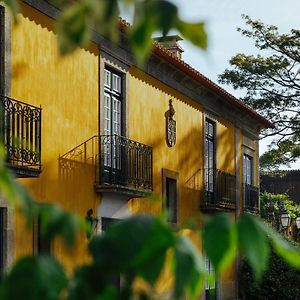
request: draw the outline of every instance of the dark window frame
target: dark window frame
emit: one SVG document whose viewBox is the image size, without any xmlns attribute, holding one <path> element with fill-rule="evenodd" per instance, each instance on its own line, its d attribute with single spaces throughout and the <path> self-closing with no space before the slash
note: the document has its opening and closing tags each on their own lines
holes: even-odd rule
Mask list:
<svg viewBox="0 0 300 300">
<path fill-rule="evenodd" d="M 179 185 L 179 173 L 166 169 L 162 169 L 163 187 L 163 209 L 166 209 L 167 211 L 174 210 L 174 212 L 168 214 L 168 221 L 170 224 L 177 225 L 179 224 L 180 216 L 180 207 L 179 202 L 180 204 Z M 174 203 L 171 208 L 170 206 L 171 204 L 167 198 L 168 198 L 168 193 L 167 189 L 171 186 L 168 186 L 168 180 L 171 184 L 171 182 L 175 183 L 175 198 Z"/>
<path fill-rule="evenodd" d="M 33 225 L 33 251 L 34 255 L 41 255 L 45 254 L 50 255 L 53 253 L 52 245 L 51 241 L 47 240 L 42 238 L 40 228 L 41 227 L 40 223 L 41 221 L 40 216 L 38 216 L 35 221 Z"/>
<path fill-rule="evenodd" d="M 110 115 L 110 122 L 111 129 L 110 127 L 111 133 L 109 134 L 112 134 L 113 128 L 112 129 L 113 121 L 113 103 L 112 96 L 116 97 L 121 103 L 121 118 L 120 122 L 121 130 L 120 136 L 126 136 L 125 125 L 125 109 L 126 101 L 125 94 L 126 96 L 125 79 L 126 75 L 120 71 L 112 67 L 108 64 L 104 64 L 103 75 L 104 79 L 103 84 L 103 103 L 102 108 L 105 113 L 104 107 L 105 103 L 105 93 L 109 94 L 111 99 L 110 100 L 110 106 L 111 110 Z M 113 75 L 116 75 L 120 77 L 120 93 L 118 93 L 112 89 L 112 81 Z M 106 70 L 110 72 L 111 76 L 110 75 L 111 85 L 109 89 L 105 84 L 105 78 L 106 74 L 105 72 Z M 105 134 L 104 129 L 105 131 L 105 125 L 103 122 L 103 128 L 102 132 Z M 105 116 L 103 114 L 103 120 L 105 120 Z"/>
</svg>

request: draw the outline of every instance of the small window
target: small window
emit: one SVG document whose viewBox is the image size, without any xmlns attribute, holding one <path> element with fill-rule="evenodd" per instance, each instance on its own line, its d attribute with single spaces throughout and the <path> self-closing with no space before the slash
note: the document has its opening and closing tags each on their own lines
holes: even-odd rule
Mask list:
<svg viewBox="0 0 300 300">
<path fill-rule="evenodd" d="M 41 227 L 41 219 L 39 215 L 34 225 L 34 232 L 33 230 L 34 238 L 33 236 L 34 242 L 34 251 L 36 255 L 45 254 L 51 255 L 51 241 L 46 238 L 42 236 Z"/>
<path fill-rule="evenodd" d="M 171 224 L 172 223 L 176 224 L 178 220 L 178 211 L 177 188 L 177 180 L 170 178 L 167 177 L 166 180 L 166 208 L 168 212 L 168 220 Z"/>
<path fill-rule="evenodd" d="M 106 232 L 111 225 L 115 222 L 117 222 L 117 220 L 112 218 L 102 217 L 101 220 L 101 230 L 102 232 Z"/>
<path fill-rule="evenodd" d="M 0 275 L 3 274 L 4 270 L 5 262 L 6 244 L 5 242 L 6 224 L 6 208 L 1 207 L 0 210 Z"/>
<path fill-rule="evenodd" d="M 179 220 L 179 213 L 178 208 L 179 210 L 178 203 L 179 205 L 178 184 L 178 173 L 176 172 L 165 169 L 162 170 L 163 180 L 163 198 L 165 202 L 164 203 L 164 209 L 166 209 L 168 214 L 168 222 L 175 224 L 178 224 Z"/>
</svg>

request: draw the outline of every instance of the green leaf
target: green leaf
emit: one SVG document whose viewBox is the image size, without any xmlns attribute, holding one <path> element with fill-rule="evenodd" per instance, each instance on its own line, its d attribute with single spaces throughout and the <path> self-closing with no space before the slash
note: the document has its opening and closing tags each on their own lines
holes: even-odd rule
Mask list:
<svg viewBox="0 0 300 300">
<path fill-rule="evenodd" d="M 152 48 L 152 41 L 151 37 L 153 32 L 154 32 L 155 28 L 151 23 L 145 21 L 145 22 L 140 23 L 133 26 L 130 31 L 129 36 L 130 44 L 133 52 L 139 65 L 142 65 L 146 59 L 150 54 L 150 52 Z"/>
<path fill-rule="evenodd" d="M 119 39 L 119 32 L 118 25 L 120 12 L 119 10 L 118 1 L 116 0 L 111 0 L 109 1 L 105 0 L 101 0 L 99 1 L 92 1 L 94 4 L 93 9 L 95 13 L 95 21 L 98 26 L 97 27 L 100 33 L 104 35 L 109 37 L 114 43 L 117 43 Z"/>
<path fill-rule="evenodd" d="M 189 23 L 178 19 L 176 26 L 176 27 L 182 36 L 191 42 L 195 45 L 203 49 L 207 49 L 207 42 L 208 40 L 206 32 L 204 23 L 203 22 L 195 23 Z"/>
<path fill-rule="evenodd" d="M 135 216 L 112 225 L 104 235 L 96 236 L 91 240 L 90 247 L 90 251 L 98 267 L 106 270 L 110 270 L 112 274 L 128 273 L 140 276 L 152 284 L 156 281 L 163 267 L 167 250 L 174 244 L 174 240 L 173 235 L 170 229 L 158 219 L 150 216 L 143 215 Z"/>
<path fill-rule="evenodd" d="M 223 214 L 221 214 L 212 218 L 205 224 L 203 234 L 203 243 L 205 252 L 211 261 L 218 275 L 221 272 L 231 264 L 236 254 L 237 242 L 237 238 L 236 229 L 233 223 L 229 217 Z"/>
<path fill-rule="evenodd" d="M 274 249 L 277 254 L 278 255 L 284 259 L 287 263 L 294 267 L 298 269 L 300 269 L 300 251 L 294 246 L 289 242 L 282 237 L 279 233 L 266 224 L 261 221 L 258 222 L 258 223 L 262 232 L 264 232 L 269 238 Z"/>
<path fill-rule="evenodd" d="M 242 250 L 245 257 L 252 269 L 254 273 L 254 277 L 256 281 L 260 280 L 264 271 L 266 270 L 270 252 L 270 247 L 268 242 L 266 233 L 262 230 L 260 222 L 257 217 L 252 216 L 249 214 L 242 215 L 237 224 L 238 230 L 238 234 L 239 244 Z"/>
<path fill-rule="evenodd" d="M 57 22 L 58 38 L 59 45 L 61 54 L 65 54 L 69 53 L 73 51 L 78 47 L 82 47 L 86 45 L 89 41 L 91 37 L 92 13 L 91 8 L 88 2 L 84 2 L 76 2 L 71 6 L 64 11 Z"/>
<path fill-rule="evenodd" d="M 60 298 L 60 294 L 67 286 L 68 282 L 64 271 L 60 264 L 53 258 L 48 256 L 38 256 L 34 257 L 25 257 L 18 261 L 14 267 L 4 279 L 1 288 L 1 300 L 17 300 L 25 298 L 32 300 L 56 300 Z"/>
<path fill-rule="evenodd" d="M 17 14 L 19 11 L 19 9 L 18 0 L 3 0 L 3 1 L 7 7 L 8 7 L 12 14 L 15 22 L 17 22 Z"/>
<path fill-rule="evenodd" d="M 174 257 L 175 269 L 175 299 L 181 299 L 185 292 L 188 294 L 188 299 L 196 299 L 204 285 L 206 272 L 204 264 L 201 256 L 199 252 L 195 247 L 191 240 L 186 237 L 182 236 L 178 236 L 176 240 Z"/>
<path fill-rule="evenodd" d="M 73 246 L 76 236 L 80 230 L 85 230 L 85 222 L 78 216 L 74 214 L 63 211 L 62 208 L 56 205 L 48 204 L 39 204 L 39 211 L 41 231 L 41 236 L 45 239 L 51 241 L 57 236 L 61 236 L 68 247 Z"/>
<path fill-rule="evenodd" d="M 33 198 L 29 192 L 18 182 L 16 181 L 14 177 L 3 162 L 1 157 L 0 159 L 0 189 L 3 194 L 10 205 L 17 208 L 18 210 L 22 212 L 26 219 L 28 225 L 31 226 L 33 223 L 36 213 L 36 206 Z M 1 153 L 0 156 L 3 157 Z"/>
</svg>

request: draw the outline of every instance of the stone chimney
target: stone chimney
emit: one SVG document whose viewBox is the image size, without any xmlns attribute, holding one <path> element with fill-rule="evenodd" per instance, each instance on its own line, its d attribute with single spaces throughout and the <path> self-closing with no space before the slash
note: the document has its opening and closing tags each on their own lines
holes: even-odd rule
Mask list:
<svg viewBox="0 0 300 300">
<path fill-rule="evenodd" d="M 182 52 L 184 52 L 183 48 L 178 44 L 178 41 L 184 40 L 178 35 L 169 35 L 171 36 L 167 36 L 155 38 L 153 39 L 157 42 L 164 48 L 170 52 L 176 57 L 180 59 L 182 58 Z"/>
</svg>

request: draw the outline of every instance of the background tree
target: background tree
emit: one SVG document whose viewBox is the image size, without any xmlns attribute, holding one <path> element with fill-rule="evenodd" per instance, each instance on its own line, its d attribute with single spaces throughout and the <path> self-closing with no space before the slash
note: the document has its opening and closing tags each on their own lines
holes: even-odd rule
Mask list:
<svg viewBox="0 0 300 300">
<path fill-rule="evenodd" d="M 267 169 L 278 168 L 279 165 L 286 165 L 297 160 L 300 156 L 300 42 L 300 30 L 293 29 L 287 34 L 280 34 L 277 27 L 263 24 L 261 21 L 254 21 L 248 16 L 243 16 L 250 29 L 237 29 L 244 36 L 253 39 L 256 47 L 259 51 L 259 55 L 248 55 L 240 53 L 231 58 L 230 63 L 233 69 L 227 69 L 219 77 L 220 83 L 230 84 L 236 89 L 244 89 L 246 93 L 242 100 L 260 113 L 274 123 L 275 129 L 264 132 L 263 137 L 274 136 L 273 142 L 269 145 L 269 149 L 261 158 L 261 166 Z"/>
</svg>

